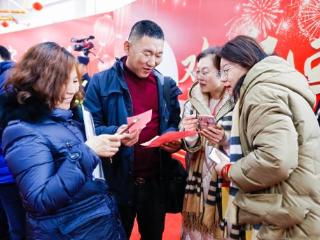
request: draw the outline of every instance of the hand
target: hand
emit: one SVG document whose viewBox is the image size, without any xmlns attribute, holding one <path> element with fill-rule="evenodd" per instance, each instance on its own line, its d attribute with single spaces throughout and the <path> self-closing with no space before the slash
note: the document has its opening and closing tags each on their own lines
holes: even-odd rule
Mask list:
<svg viewBox="0 0 320 240">
<path fill-rule="evenodd" d="M 200 134 L 206 138 L 211 144 L 216 144 L 220 142 L 224 139 L 225 134 L 224 129 L 220 126 L 216 125 L 214 126 L 210 126 L 207 128 L 200 131 Z"/>
<path fill-rule="evenodd" d="M 121 143 L 126 146 L 129 147 L 133 146 L 134 144 L 138 142 L 139 138 L 139 137 L 141 130 L 133 130 L 132 132 L 123 134 L 122 133 L 123 137 Z M 123 131 L 127 126 L 128 125 L 123 125 L 119 127 L 117 133 Z"/>
<path fill-rule="evenodd" d="M 180 124 L 180 126 L 181 126 L 183 130 L 189 131 L 193 131 L 197 130 L 198 124 L 198 118 L 197 120 L 196 115 L 188 115 L 190 116 L 185 116 L 182 120 Z"/>
<path fill-rule="evenodd" d="M 160 146 L 160 148 L 170 153 L 173 153 L 178 151 L 181 147 L 181 140 L 177 140 L 179 141 L 174 141 L 166 143 Z"/>
<path fill-rule="evenodd" d="M 224 174 L 226 175 L 222 176 L 224 179 L 224 180 L 228 181 L 230 180 L 225 171 L 223 174 L 222 171 L 225 166 L 229 164 L 230 166 L 230 162 L 229 159 L 222 157 L 220 157 L 221 162 L 215 165 L 215 170 L 220 177 L 222 173 L 223 175 Z M 227 171 L 229 170 L 227 169 L 226 169 Z"/>
<path fill-rule="evenodd" d="M 124 124 L 119 127 L 118 128 L 116 132 L 116 134 L 122 134 L 124 132 L 129 132 L 126 130 L 128 127 L 128 125 L 126 124 Z"/>
<path fill-rule="evenodd" d="M 103 157 L 111 157 L 117 153 L 121 144 L 121 138 L 124 136 L 119 135 L 115 135 L 101 134 L 103 135 L 95 136 L 86 141 L 85 144 L 91 148 L 98 156 Z"/>
</svg>

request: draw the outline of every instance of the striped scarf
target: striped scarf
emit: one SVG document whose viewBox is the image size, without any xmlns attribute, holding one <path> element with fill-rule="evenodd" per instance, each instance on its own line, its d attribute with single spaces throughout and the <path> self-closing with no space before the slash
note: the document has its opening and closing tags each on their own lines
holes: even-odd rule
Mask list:
<svg viewBox="0 0 320 240">
<path fill-rule="evenodd" d="M 316 116 L 317 118 L 320 126 L 320 103 L 319 101 L 318 108 L 318 109 L 316 113 Z"/>
<path fill-rule="evenodd" d="M 214 237 L 214 239 L 221 239 L 222 232 L 219 226 L 219 224 L 222 218 L 222 205 L 221 180 L 213 168 L 210 176 L 208 193 L 204 194 L 204 187 L 207 189 L 204 184 L 208 184 L 207 179 L 203 179 L 205 172 L 204 167 L 206 164 L 206 158 L 209 152 L 207 149 L 219 146 L 212 146 L 206 141 L 204 137 L 200 137 L 196 145 L 190 148 L 185 142 L 185 147 L 187 151 L 186 157 L 186 161 L 188 168 L 188 173 L 187 184 L 185 193 L 182 213 L 183 217 L 183 227 L 189 230 L 195 230 L 201 233 L 210 235 Z M 189 100 L 185 105 L 183 115 L 184 116 L 195 110 L 197 114 L 210 114 L 209 103 L 209 98 L 201 93 L 199 85 L 195 84 L 191 89 L 189 95 Z M 215 108 L 215 116 L 219 124 L 224 128 L 227 139 L 229 139 L 232 122 L 232 110 L 234 106 L 234 102 L 226 92 L 223 97 L 223 98 Z M 218 147 L 225 148 L 224 143 Z"/>
<path fill-rule="evenodd" d="M 246 233 L 251 233 L 251 239 L 256 239 L 256 236 L 261 225 L 257 224 L 252 226 L 250 225 L 238 225 L 238 208 L 233 202 L 237 193 L 239 190 L 237 186 L 231 181 L 230 185 L 228 202 L 227 205 L 227 209 L 224 218 L 221 223 L 222 228 L 224 233 L 224 238 L 231 240 L 246 240 Z M 232 118 L 232 124 L 230 140 L 230 163 L 234 163 L 243 157 L 239 132 L 239 102 L 237 102 L 234 108 Z M 246 231 L 247 229 L 253 231 Z"/>
<path fill-rule="evenodd" d="M 209 188 L 206 199 L 205 198 L 203 186 L 203 169 L 206 159 L 205 147 L 200 147 L 197 151 L 193 153 L 189 163 L 189 169 L 182 213 L 183 217 L 183 224 L 187 229 L 196 230 L 202 233 L 207 233 L 211 235 L 216 239 L 221 239 L 221 229 L 218 227 L 222 218 L 222 195 L 221 190 L 222 180 L 212 168 Z M 224 129 L 227 136 L 230 135 L 232 120 L 232 110 L 222 117 L 218 122 Z M 208 142 L 201 138 L 202 146 L 207 146 Z M 227 109 L 232 109 L 229 105 Z"/>
<path fill-rule="evenodd" d="M 234 183 L 230 182 L 229 197 L 225 217 L 222 223 L 222 227 L 224 230 L 224 237 L 230 239 L 234 240 L 245 239 L 245 233 L 242 228 L 238 223 L 237 214 L 238 210 L 236 205 L 233 202 L 234 198 L 238 191 L 238 187 Z M 243 157 L 243 153 L 241 147 L 239 132 L 239 102 L 237 102 L 235 106 L 233 111 L 232 122 L 231 134 L 230 139 L 230 163 L 234 163 Z"/>
<path fill-rule="evenodd" d="M 201 149 L 192 156 L 195 158 L 190 161 L 190 166 L 184 200 L 183 213 L 182 211 L 183 219 L 183 223 L 185 227 L 191 230 L 196 230 L 205 233 L 216 235 L 219 223 L 219 219 L 221 219 L 219 206 L 221 206 L 221 189 L 218 185 L 219 183 L 217 175 L 214 171 L 212 174 L 207 198 L 205 201 L 203 189 L 202 169 L 205 159 L 205 153 L 203 149 Z"/>
</svg>

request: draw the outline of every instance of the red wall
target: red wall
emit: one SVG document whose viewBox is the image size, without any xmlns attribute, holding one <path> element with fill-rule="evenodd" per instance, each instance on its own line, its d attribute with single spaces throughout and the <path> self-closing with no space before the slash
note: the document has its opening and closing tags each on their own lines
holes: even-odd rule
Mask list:
<svg viewBox="0 0 320 240">
<path fill-rule="evenodd" d="M 104 60 L 104 65 L 91 55 L 90 74 L 103 69 L 111 65 L 115 58 L 122 55 L 123 42 L 127 37 L 130 27 L 135 21 L 143 19 L 152 19 L 159 23 L 164 30 L 168 45 L 172 50 L 171 54 L 165 55 L 164 64 L 165 73 L 175 77 L 184 93 L 180 99 L 185 100 L 187 91 L 192 81 L 190 73 L 195 64 L 195 55 L 209 45 L 220 45 L 237 34 L 249 34 L 264 42 L 267 47 L 290 61 L 300 71 L 307 76 L 313 90 L 320 92 L 320 36 L 319 5 L 319 0 L 302 1 L 298 0 L 283 1 L 277 0 L 229 0 L 225 1 L 211 0 L 154 0 L 150 1 L 138 0 L 136 2 L 112 12 L 37 28 L 8 34 L 1 34 L 0 44 L 9 46 L 16 60 L 29 46 L 42 41 L 55 41 L 71 49 L 70 38 L 77 37 L 95 35 L 96 56 Z"/>
</svg>

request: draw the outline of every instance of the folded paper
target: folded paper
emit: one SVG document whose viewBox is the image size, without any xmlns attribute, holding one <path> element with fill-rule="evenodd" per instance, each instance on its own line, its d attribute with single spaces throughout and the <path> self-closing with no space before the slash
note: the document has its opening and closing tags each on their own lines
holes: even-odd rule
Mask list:
<svg viewBox="0 0 320 240">
<path fill-rule="evenodd" d="M 194 131 L 184 131 L 178 132 L 172 131 L 174 132 L 168 132 L 160 136 L 157 136 L 147 142 L 142 143 L 141 145 L 147 147 L 158 147 L 166 143 L 174 141 L 177 141 L 183 138 L 195 135 L 198 132 Z"/>
<path fill-rule="evenodd" d="M 129 132 L 130 133 L 134 131 L 135 130 L 140 130 L 146 127 L 147 123 L 148 123 L 151 121 L 152 113 L 152 109 L 151 109 L 147 111 L 137 115 L 133 116 L 127 118 L 127 124 L 130 125 Z"/>
</svg>

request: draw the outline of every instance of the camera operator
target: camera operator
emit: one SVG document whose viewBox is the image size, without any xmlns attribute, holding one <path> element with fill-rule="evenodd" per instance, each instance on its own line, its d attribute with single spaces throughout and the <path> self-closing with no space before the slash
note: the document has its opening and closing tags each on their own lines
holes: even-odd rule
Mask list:
<svg viewBox="0 0 320 240">
<path fill-rule="evenodd" d="M 79 64 L 79 70 L 80 74 L 82 77 L 82 85 L 84 89 L 84 92 L 86 92 L 87 87 L 90 80 L 90 77 L 87 70 L 87 66 L 90 60 L 88 56 L 90 52 L 91 53 L 92 53 L 90 50 L 95 47 L 91 40 L 92 40 L 96 37 L 90 35 L 90 36 L 86 38 L 82 38 L 76 39 L 78 38 L 72 38 L 70 41 L 74 43 L 73 50 L 76 51 L 83 53 L 77 57 L 77 60 Z"/>
<path fill-rule="evenodd" d="M 77 58 L 80 76 L 82 77 L 82 84 L 84 91 L 85 92 L 86 92 L 88 84 L 91 78 L 90 77 L 88 73 L 88 69 L 87 66 L 90 60 L 88 56 L 78 56 Z"/>
</svg>

